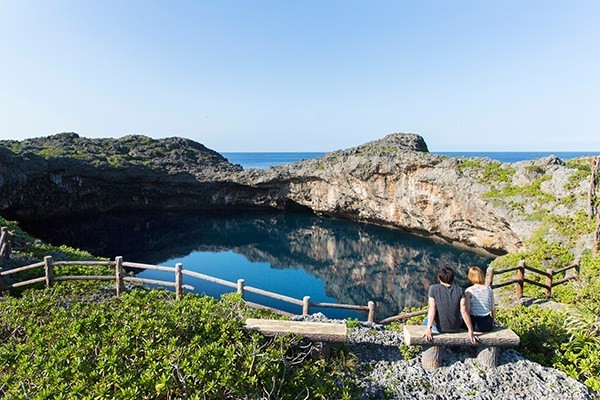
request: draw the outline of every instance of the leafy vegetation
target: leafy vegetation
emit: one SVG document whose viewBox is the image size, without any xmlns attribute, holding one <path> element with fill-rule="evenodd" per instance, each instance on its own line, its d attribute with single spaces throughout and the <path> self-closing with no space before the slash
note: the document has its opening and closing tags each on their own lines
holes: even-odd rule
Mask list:
<svg viewBox="0 0 600 400">
<path fill-rule="evenodd" d="M 494 185 L 500 183 L 506 183 L 510 182 L 515 171 L 512 167 L 502 167 L 501 163 L 494 161 L 485 161 L 482 159 L 475 158 L 471 159 L 463 159 L 458 162 L 457 167 L 462 174 L 467 169 L 471 169 L 477 172 L 477 181 L 480 183 L 485 183 Z"/>
<path fill-rule="evenodd" d="M 548 175 L 543 176 L 535 179 L 529 184 L 524 186 L 516 186 L 508 184 L 501 187 L 494 187 L 488 192 L 483 195 L 487 198 L 512 197 L 520 196 L 537 198 L 541 202 L 552 201 L 556 199 L 553 196 L 547 193 L 541 191 L 541 183 L 548 180 L 552 177 Z"/>
<path fill-rule="evenodd" d="M 352 398 L 355 390 L 348 374 L 357 366 L 356 358 L 344 348 L 334 348 L 328 360 L 311 358 L 305 346 L 299 346 L 299 337 L 289 336 L 270 340 L 243 329 L 244 318 L 265 316 L 266 311 L 249 310 L 237 295 L 229 295 L 220 300 L 188 293 L 181 301 L 175 301 L 172 292 L 137 288 L 119 298 L 114 297 L 114 289 L 103 287 L 101 282 L 86 281 L 82 282 L 62 282 L 49 289 L 42 287 L 6 294 L 0 305 L 0 397 L 15 399 L 46 398 L 102 398 L 129 399 L 210 398 L 218 399 L 241 398 Z M 95 259 L 87 253 L 65 246 L 55 247 L 34 240 L 19 228 L 17 224 L 0 218 L 0 224 L 8 227 L 27 240 L 27 247 L 15 255 L 20 259 L 50 254 L 57 260 Z M 100 274 L 103 267 L 63 266 L 55 269 L 56 275 Z M 40 269 L 23 272 L 19 280 L 41 275 Z"/>
<path fill-rule="evenodd" d="M 399 151 L 398 147 L 389 146 L 387 147 L 379 147 L 375 145 L 366 145 L 368 146 L 363 146 L 359 148 L 357 154 L 355 155 L 362 156 L 369 154 L 393 154 Z"/>
<path fill-rule="evenodd" d="M 499 310 L 498 317 L 501 322 L 517 332 L 521 338 L 520 351 L 527 357 L 544 365 L 554 367 L 583 382 L 595 391 L 600 391 L 600 255 L 593 255 L 588 249 L 581 257 L 580 279 L 552 288 L 552 299 L 567 305 L 565 311 L 522 306 Z M 575 249 L 581 237 L 594 232 L 595 225 L 584 210 L 578 210 L 566 215 L 555 215 L 543 207 L 526 216 L 528 220 L 538 221 L 538 229 L 526 243 L 523 251 L 495 259 L 491 266 L 498 269 L 516 265 L 522 258 L 530 266 L 544 270 L 549 268 L 555 270 L 573 263 Z M 539 204 L 555 200 L 544 195 L 540 190 L 542 181 L 550 177 L 543 175 L 527 186 L 517 188 L 508 186 L 490 191 L 489 197 L 510 197 L 515 196 L 534 197 Z M 585 179 L 590 179 L 589 159 L 576 159 L 568 162 L 567 167 L 577 170 L 569 176 L 565 189 L 571 191 L 580 186 Z M 541 298 L 545 295 L 539 287 L 525 284 L 525 296 Z M 570 207 L 577 202 L 577 198 L 572 194 L 556 202 Z M 529 273 L 527 277 L 535 280 L 535 274 Z M 563 276 L 554 276 L 555 282 Z M 551 241 L 549 237 L 561 237 Z"/>
<path fill-rule="evenodd" d="M 581 258 L 580 279 L 553 288 L 553 299 L 569 306 L 568 311 L 558 311 L 536 307 L 525 307 L 521 306 L 505 309 L 499 309 L 498 316 L 500 322 L 514 330 L 521 338 L 520 351 L 527 357 L 544 365 L 558 368 L 570 376 L 583 382 L 595 391 L 600 391 L 600 255 L 593 255 L 588 250 Z M 522 258 L 530 266 L 543 270 L 550 268 L 556 269 L 571 264 L 574 260 L 574 256 L 564 244 L 549 242 L 541 235 L 537 235 L 527 243 L 527 250 L 517 253 L 504 256 L 493 261 L 491 265 L 497 269 L 516 265 Z M 525 295 L 540 298 L 545 295 L 541 289 L 531 285 L 525 285 Z M 571 227 L 572 231 L 567 235 L 573 235 L 586 224 L 572 224 L 567 222 L 564 229 Z"/>
<path fill-rule="evenodd" d="M 267 340 L 262 335 L 243 330 L 243 319 L 252 313 L 236 295 L 227 296 L 221 301 L 193 294 L 185 295 L 181 301 L 174 301 L 172 293 L 160 290 L 134 290 L 119 297 L 93 295 L 79 284 L 61 284 L 52 289 L 26 291 L 21 298 L 7 297 L 0 308 L 0 395 L 14 399 L 37 398 L 125 398 L 209 398 L 213 399 L 274 397 L 281 398 L 350 398 L 352 389 L 343 378 L 346 368 L 353 368 L 351 358 L 344 349 L 334 353 L 329 361 L 311 358 L 296 347 L 298 339 L 291 336 Z"/>
<path fill-rule="evenodd" d="M 566 312 L 561 312 L 550 309 L 543 309 L 538 306 L 529 307 L 518 306 L 511 308 L 498 310 L 498 319 L 501 324 L 508 326 L 520 336 L 521 342 L 519 349 L 524 356 L 543 365 L 554 367 L 563 371 L 570 376 L 583 382 L 593 390 L 600 391 L 600 339 L 598 335 L 600 320 L 596 314 L 580 310 L 578 314 L 569 316 Z"/>
<path fill-rule="evenodd" d="M 591 169 L 589 164 L 589 160 L 585 158 L 580 159 L 575 159 L 567 161 L 567 167 L 572 169 L 576 169 L 576 172 L 571 175 L 565 187 L 566 190 L 573 190 L 580 185 L 582 181 L 589 179 L 591 173 Z"/>
<path fill-rule="evenodd" d="M 222 156 L 198 143 L 183 139 L 177 138 L 158 140 L 139 135 L 131 135 L 116 139 L 94 139 L 82 138 L 74 133 L 63 133 L 42 138 L 27 139 L 22 141 L 8 140 L 0 140 L 0 145 L 15 153 L 30 159 L 37 157 L 48 159 L 68 159 L 72 162 L 79 162 L 82 167 L 89 167 L 108 166 L 118 168 L 141 167 L 150 167 L 154 169 L 167 168 L 171 170 L 189 171 L 206 162 L 207 164 L 220 163 L 224 166 L 226 161 Z"/>
</svg>

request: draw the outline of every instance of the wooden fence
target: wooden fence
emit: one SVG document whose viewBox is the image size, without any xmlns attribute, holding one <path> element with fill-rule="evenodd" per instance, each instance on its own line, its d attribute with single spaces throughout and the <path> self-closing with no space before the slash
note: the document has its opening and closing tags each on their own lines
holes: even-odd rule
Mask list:
<svg viewBox="0 0 600 400">
<path fill-rule="evenodd" d="M 492 267 L 487 267 L 485 284 L 493 289 L 515 284 L 516 290 L 515 298 L 519 299 L 522 298 L 524 285 L 526 283 L 534 285 L 543 288 L 547 299 L 551 296 L 552 288 L 578 278 L 580 273 L 580 261 L 578 258 L 573 264 L 556 270 L 550 269 L 543 271 L 539 269 L 528 266 L 523 259 L 520 261 L 518 266 L 497 270 Z M 416 316 L 427 315 L 427 309 L 413 312 L 404 312 L 394 316 L 382 320 L 378 323 L 386 323 L 410 318 Z M 515 271 L 518 273 L 514 279 L 509 280 L 498 283 L 494 283 L 494 276 L 499 275 Z M 544 284 L 532 279 L 525 278 L 525 270 L 533 272 L 544 277 Z M 555 281 L 556 276 L 562 273 L 566 273 L 561 279 Z M 566 274 L 569 270 L 575 270 L 571 276 Z"/>
<path fill-rule="evenodd" d="M 375 310 L 375 303 L 370 300 L 366 306 L 344 304 L 315 302 L 311 301 L 310 296 L 305 296 L 301 300 L 246 285 L 244 279 L 239 279 L 236 283 L 188 270 L 183 269 L 181 263 L 177 263 L 174 267 L 161 266 L 131 262 L 124 262 L 122 257 L 116 257 L 114 261 L 53 261 L 52 256 L 45 256 L 44 261 L 21 267 L 0 272 L 0 291 L 26 286 L 38 283 L 44 283 L 48 287 L 52 287 L 57 281 L 85 280 L 115 281 L 116 295 L 119 296 L 124 292 L 124 282 L 144 283 L 170 287 L 174 287 L 176 299 L 180 299 L 185 290 L 194 290 L 193 286 L 184 284 L 184 276 L 188 276 L 214 283 L 234 289 L 244 298 L 246 292 L 256 294 L 302 307 L 302 315 L 309 315 L 311 307 L 343 309 L 368 313 L 368 322 L 374 322 Z M 68 276 L 56 276 L 54 266 L 65 266 L 67 265 L 92 266 L 114 266 L 115 275 L 90 275 Z M 174 282 L 136 277 L 125 274 L 125 268 L 131 268 L 169 272 L 174 274 Z M 10 284 L 3 284 L 4 278 L 12 274 L 29 270 L 44 268 L 44 276 Z M 294 314 L 249 302 L 245 300 L 249 306 L 254 307 L 267 308 L 277 313 L 290 316 Z"/>
<path fill-rule="evenodd" d="M 580 261 L 578 258 L 573 264 L 556 270 L 548 269 L 545 271 L 526 265 L 525 261 L 521 260 L 518 266 L 495 270 L 489 266 L 486 272 L 486 284 L 493 289 L 513 284 L 515 284 L 516 292 L 515 296 L 519 300 L 523 295 L 523 291 L 525 283 L 543 288 L 547 299 L 551 297 L 553 287 L 563 284 L 573 279 L 578 279 L 580 272 Z M 498 283 L 494 283 L 494 279 L 496 275 L 502 275 L 516 270 L 516 277 L 512 279 Z M 545 278 L 543 283 L 525 277 L 525 271 L 530 271 Z M 558 274 L 566 273 L 565 274 L 561 279 L 555 280 Z M 566 274 L 571 270 L 575 271 L 571 274 Z"/>
<path fill-rule="evenodd" d="M 9 259 L 11 252 L 11 238 L 12 234 L 10 232 L 7 227 L 0 227 L 0 259 Z"/>
<path fill-rule="evenodd" d="M 309 296 L 305 296 L 302 300 L 283 295 L 246 285 L 244 279 L 240 279 L 236 282 L 232 282 L 193 271 L 183 269 L 181 262 L 172 267 L 162 266 L 131 262 L 124 262 L 122 257 L 116 257 L 114 261 L 53 261 L 51 256 L 45 256 L 44 261 L 29 265 L 0 272 L 0 291 L 26 286 L 38 283 L 44 283 L 48 287 L 52 287 L 57 281 L 83 280 L 115 281 L 116 295 L 120 296 L 124 289 L 124 283 L 129 282 L 151 284 L 175 288 L 175 295 L 177 300 L 181 299 L 184 290 L 194 290 L 193 286 L 184 284 L 184 276 L 188 276 L 234 289 L 239 293 L 249 306 L 257 308 L 266 308 L 276 313 L 288 316 L 295 315 L 279 310 L 250 302 L 244 299 L 246 292 L 252 293 L 302 307 L 302 315 L 309 315 L 311 307 L 342 309 L 368 313 L 367 321 L 374 322 L 375 312 L 375 303 L 370 300 L 366 306 L 334 303 L 312 302 Z M 579 277 L 580 269 L 580 261 L 576 260 L 573 264 L 556 270 L 548 269 L 544 271 L 528 266 L 523 259 L 518 266 L 497 270 L 489 266 L 486 272 L 486 284 L 494 289 L 514 284 L 516 288 L 516 298 L 522 298 L 525 283 L 543 288 L 547 298 L 551 296 L 552 288 Z M 54 271 L 54 267 L 68 265 L 95 266 L 115 267 L 114 275 L 97 275 L 57 276 Z M 131 268 L 169 272 L 174 274 L 174 282 L 161 280 L 135 277 L 125 273 L 125 268 Z M 10 284 L 4 284 L 5 277 L 16 273 L 39 268 L 44 268 L 44 276 Z M 386 323 L 427 314 L 427 309 L 413 312 L 405 312 L 383 319 L 378 323 Z M 498 283 L 494 283 L 495 276 L 508 273 L 516 270 L 516 278 Z M 545 277 L 544 283 L 531 279 L 525 278 L 525 271 L 529 271 Z M 564 277 L 555 281 L 556 275 L 565 273 Z M 569 270 L 574 270 L 574 274 L 566 275 Z"/>
</svg>

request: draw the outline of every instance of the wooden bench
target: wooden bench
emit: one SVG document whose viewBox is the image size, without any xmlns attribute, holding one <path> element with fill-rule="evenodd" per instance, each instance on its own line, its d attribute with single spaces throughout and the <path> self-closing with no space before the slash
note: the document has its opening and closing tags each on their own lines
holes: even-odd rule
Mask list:
<svg viewBox="0 0 600 400">
<path fill-rule="evenodd" d="M 256 319 L 246 319 L 246 326 L 247 329 L 259 332 L 266 336 L 281 336 L 289 333 L 301 335 L 309 340 L 327 342 L 346 342 L 347 338 L 347 328 L 345 324 L 339 324 L 312 322 L 280 320 Z"/>
<path fill-rule="evenodd" d="M 347 328 L 345 324 L 339 324 L 312 322 L 262 319 L 246 319 L 246 329 L 259 332 L 265 336 L 282 336 L 288 334 L 292 334 L 299 335 L 316 343 L 317 347 L 313 353 L 313 356 L 317 354 L 323 357 L 327 357 L 329 353 L 329 342 L 338 342 L 343 343 L 347 341 Z"/>
<path fill-rule="evenodd" d="M 498 347 L 515 347 L 519 345 L 521 339 L 513 331 L 507 328 L 495 328 L 490 332 L 483 333 L 475 332 L 475 334 L 479 340 L 478 344 L 474 345 L 470 342 L 468 332 L 446 333 L 433 334 L 433 339 L 430 343 L 423 336 L 426 330 L 426 326 L 404 325 L 404 331 L 405 343 L 408 345 L 418 345 L 423 346 L 422 363 L 423 367 L 428 370 L 432 370 L 438 367 L 441 363 L 441 358 L 442 348 L 448 346 L 477 346 L 481 348 L 477 358 L 479 364 L 484 368 L 493 368 L 497 365 Z"/>
</svg>

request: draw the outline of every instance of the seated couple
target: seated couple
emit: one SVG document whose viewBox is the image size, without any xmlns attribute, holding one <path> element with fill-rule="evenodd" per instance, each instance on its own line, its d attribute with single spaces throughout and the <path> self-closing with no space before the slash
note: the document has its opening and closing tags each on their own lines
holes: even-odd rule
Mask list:
<svg viewBox="0 0 600 400">
<path fill-rule="evenodd" d="M 472 344 L 476 344 L 478 340 L 473 331 L 484 332 L 493 330 L 495 313 L 493 293 L 491 288 L 484 285 L 484 276 L 482 270 L 476 266 L 469 269 L 468 278 L 472 285 L 464 291 L 460 286 L 452 284 L 454 280 L 454 272 L 449 268 L 443 267 L 437 272 L 440 283 L 431 285 L 428 294 L 428 314 L 424 321 L 427 328 L 423 336 L 428 340 L 432 340 L 432 332 L 455 332 L 466 326 Z"/>
</svg>

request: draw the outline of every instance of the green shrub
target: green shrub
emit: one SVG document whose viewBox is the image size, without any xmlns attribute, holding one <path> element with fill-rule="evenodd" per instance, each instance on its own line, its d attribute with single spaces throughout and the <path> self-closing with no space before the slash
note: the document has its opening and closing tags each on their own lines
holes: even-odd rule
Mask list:
<svg viewBox="0 0 600 400">
<path fill-rule="evenodd" d="M 497 318 L 499 323 L 509 327 L 519 335 L 521 342 L 519 350 L 524 356 L 545 366 L 552 366 L 557 359 L 557 352 L 561 344 L 569 340 L 570 335 L 564 324 L 565 315 L 549 309 L 542 309 L 537 306 L 530 307 L 518 306 L 507 309 L 499 309 L 497 313 Z"/>
<path fill-rule="evenodd" d="M 554 287 L 552 294 L 554 300 L 571 305 L 570 312 L 558 312 L 554 310 L 520 306 L 508 309 L 498 309 L 498 321 L 512 329 L 521 337 L 520 351 L 527 357 L 544 365 L 558 368 L 572 377 L 581 381 L 595 391 L 600 391 L 600 257 L 587 251 L 581 258 L 581 267 L 579 279 Z M 547 242 L 541 235 L 528 242 L 527 251 L 504 256 L 493 261 L 490 265 L 497 269 L 517 265 L 522 258 L 531 266 L 544 269 L 548 267 L 556 269 L 569 265 L 574 261 L 574 256 L 564 247 L 559 244 Z M 525 295 L 543 296 L 541 289 L 525 284 Z M 535 274 L 529 273 L 528 278 L 532 278 Z"/>
<path fill-rule="evenodd" d="M 518 349 L 524 356 L 543 365 L 558 368 L 570 376 L 583 382 L 589 387 L 596 391 L 600 391 L 600 339 L 598 335 L 600 327 L 600 320 L 597 314 L 582 310 L 570 316 L 563 312 L 558 312 L 551 309 L 543 309 L 537 306 L 531 307 L 520 306 L 507 309 L 499 309 L 497 314 L 499 322 L 515 331 L 520 337 L 521 343 Z"/>
<path fill-rule="evenodd" d="M 172 293 L 160 290 L 135 290 L 119 298 L 90 296 L 90 292 L 82 291 L 79 285 L 62 284 L 53 289 L 28 291 L 20 298 L 10 297 L 0 304 L 0 396 L 17 399 L 32 398 L 113 398 L 117 399 L 184 398 L 259 398 L 267 393 L 279 398 L 349 398 L 352 392 L 341 375 L 352 366 L 351 356 L 345 353 L 331 361 L 306 357 L 294 346 L 298 339 L 291 336 L 267 340 L 262 335 L 243 330 L 244 317 L 251 314 L 237 296 L 227 296 L 221 301 L 192 294 L 184 296 L 181 301 L 174 301 Z"/>
<path fill-rule="evenodd" d="M 348 318 L 346 321 L 346 326 L 349 328 L 355 328 L 359 326 L 360 325 L 358 319 L 359 318 Z"/>
<path fill-rule="evenodd" d="M 529 165 L 531 166 L 526 166 L 525 168 L 528 172 L 536 174 L 545 174 L 545 171 L 543 167 L 534 165 Z"/>
</svg>

